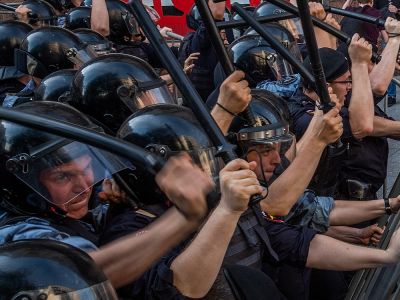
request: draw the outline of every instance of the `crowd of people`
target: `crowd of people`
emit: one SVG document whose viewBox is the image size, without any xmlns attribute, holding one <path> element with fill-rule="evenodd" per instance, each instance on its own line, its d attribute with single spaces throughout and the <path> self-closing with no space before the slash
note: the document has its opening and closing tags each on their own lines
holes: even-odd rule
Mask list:
<svg viewBox="0 0 400 300">
<path fill-rule="evenodd" d="M 376 248 L 385 230 L 376 224 L 379 217 L 396 213 L 400 208 L 400 197 L 379 199 L 377 195 L 385 180 L 388 160 L 388 138 L 400 139 L 400 122 L 389 117 L 377 106 L 387 94 L 390 106 L 396 104 L 396 91 L 391 81 L 397 68 L 400 43 L 400 22 L 395 17 L 398 10 L 395 2 L 364 0 L 344 2 L 343 9 L 386 19 L 384 27 L 344 18 L 340 23 L 317 2 L 308 2 L 311 15 L 348 34 L 352 40 L 348 45 L 320 28 L 314 29 L 330 99 L 330 110 L 323 112 L 316 84 L 301 76 L 277 50 L 250 28 L 221 29 L 221 37 L 236 69 L 232 74 L 225 74 L 202 19 L 195 6 L 186 18 L 191 31 L 178 47 L 170 47 L 220 130 L 234 146 L 238 159 L 223 162 L 221 152 L 188 104 L 191 100 L 180 96 L 178 82 L 174 82 L 152 44 L 147 39 L 130 5 L 118 0 L 25 0 L 15 11 L 16 20 L 0 22 L 0 102 L 2 107 L 75 125 L 134 144 L 165 160 L 165 165 L 157 174 L 127 158 L 89 145 L 5 120 L 0 121 L 0 299 L 49 299 L 58 294 L 74 299 L 336 299 L 344 299 L 355 270 L 396 264 L 400 258 L 400 232 L 395 232 L 387 249 Z M 312 74 L 312 68 L 299 19 L 262 24 L 266 31 Z M 231 17 L 224 1 L 217 3 L 209 0 L 208 5 L 214 20 L 241 19 L 238 15 Z M 256 7 L 245 7 L 254 17 L 278 14 L 283 11 L 267 1 Z M 154 9 L 146 7 L 156 27 L 159 17 Z M 170 28 L 157 26 L 161 36 L 167 39 Z M 256 124 L 251 124 L 245 111 L 253 113 Z M 372 61 L 375 52 L 380 52 L 380 61 Z"/>
</svg>

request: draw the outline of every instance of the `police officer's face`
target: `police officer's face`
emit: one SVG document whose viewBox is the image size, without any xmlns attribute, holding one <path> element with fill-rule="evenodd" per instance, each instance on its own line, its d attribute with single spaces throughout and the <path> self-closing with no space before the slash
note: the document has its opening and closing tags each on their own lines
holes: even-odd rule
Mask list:
<svg viewBox="0 0 400 300">
<path fill-rule="evenodd" d="M 279 143 L 274 143 L 270 145 L 259 145 L 249 148 L 247 156 L 247 162 L 256 161 L 257 163 L 257 167 L 255 171 L 256 175 L 259 180 L 265 180 L 263 179 L 269 180 L 272 176 L 275 169 L 281 162 L 279 151 L 280 145 Z"/>
<path fill-rule="evenodd" d="M 45 186 L 49 193 L 53 203 L 62 209 L 66 211 L 68 216 L 77 219 L 82 218 L 88 212 L 88 204 L 92 189 L 94 178 L 91 162 L 91 157 L 88 155 L 84 155 L 68 163 L 63 164 L 57 167 L 45 170 L 39 175 L 39 181 Z"/>
</svg>

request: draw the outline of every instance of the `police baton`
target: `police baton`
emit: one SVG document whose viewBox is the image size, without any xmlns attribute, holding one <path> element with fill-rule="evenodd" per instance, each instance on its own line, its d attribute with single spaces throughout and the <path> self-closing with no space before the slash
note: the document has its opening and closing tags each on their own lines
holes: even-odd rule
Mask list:
<svg viewBox="0 0 400 300">
<path fill-rule="evenodd" d="M 184 98 L 188 100 L 187 103 L 214 144 L 218 149 L 225 162 L 235 159 L 237 157 L 232 144 L 228 143 L 218 126 L 208 111 L 203 101 L 190 81 L 184 73 L 177 59 L 168 46 L 158 30 L 152 21 L 141 1 L 132 0 L 129 3 L 135 16 L 140 24 L 146 36 L 154 48 L 154 49 L 162 63 L 168 71 Z"/>
<path fill-rule="evenodd" d="M 110 152 L 126 158 L 130 160 L 139 166 L 144 168 L 154 174 L 161 170 L 165 162 L 157 156 L 131 143 L 126 142 L 120 139 L 100 133 L 94 130 L 83 128 L 79 126 L 45 117 L 30 114 L 13 109 L 0 107 L 0 119 L 6 120 L 12 122 L 25 126 L 31 127 L 35 129 L 40 130 L 69 139 L 75 140 Z"/>
<path fill-rule="evenodd" d="M 290 13 L 280 13 L 275 15 L 267 16 L 262 16 L 254 18 L 254 16 L 252 16 L 252 20 L 254 20 L 262 24 L 264 23 L 275 22 L 288 19 L 296 18 L 297 16 L 294 15 Z M 230 21 L 222 21 L 216 22 L 216 25 L 218 29 L 227 29 L 238 28 L 247 27 L 249 26 L 247 22 L 243 20 L 232 20 Z"/>
<path fill-rule="evenodd" d="M 385 24 L 385 20 L 380 17 L 375 17 L 355 12 L 326 5 L 323 6 L 326 12 L 331 12 L 331 13 L 351 18 L 355 19 L 379 26 L 384 26 Z"/>
<path fill-rule="evenodd" d="M 188 105 L 191 109 L 217 149 L 219 154 L 226 163 L 237 158 L 237 155 L 234 150 L 235 146 L 229 143 L 212 117 L 205 106 L 205 104 L 188 78 L 184 73 L 178 61 L 152 21 L 141 1 L 131 0 L 129 3 L 133 12 L 150 43 L 152 43 L 153 47 L 159 58 L 170 74 L 172 78 L 184 97 L 189 100 Z M 251 197 L 248 205 L 253 205 L 261 201 L 263 197 L 260 195 L 256 195 Z"/>
<path fill-rule="evenodd" d="M 327 84 L 319 53 L 316 38 L 314 32 L 312 20 L 309 9 L 308 0 L 297 0 L 299 15 L 301 22 L 307 47 L 312 68 L 314 76 L 315 82 L 316 91 L 319 96 L 320 100 L 320 109 L 325 113 L 332 109 L 335 105 L 330 99 L 328 91 Z M 331 146 L 337 149 L 343 147 L 343 145 L 340 139 Z"/>
<path fill-rule="evenodd" d="M 11 11 L 15 13 L 16 9 L 15 7 L 2 3 L 0 3 L 0 8 L 2 8 L 8 11 Z M 31 19 L 31 21 L 36 22 L 38 20 L 38 16 L 35 14 L 31 12 L 28 12 L 27 14 L 29 19 Z"/>
<path fill-rule="evenodd" d="M 317 18 L 310 16 L 312 24 L 331 34 L 341 41 L 349 45 L 351 42 L 351 38 L 344 32 L 322 21 Z M 269 2 L 281 8 L 286 11 L 291 13 L 297 16 L 300 16 L 299 10 L 298 8 L 283 0 L 269 0 Z M 375 62 L 375 63 L 379 62 L 381 58 L 380 55 L 375 52 L 372 53 L 371 61 Z M 313 28 L 311 25 L 312 32 L 314 32 Z M 303 28 L 305 35 L 306 30 Z"/>
<path fill-rule="evenodd" d="M 315 84 L 313 76 L 289 51 L 286 47 L 283 46 L 281 42 L 274 37 L 268 34 L 267 30 L 257 21 L 253 18 L 251 14 L 241 7 L 238 3 L 234 3 L 232 7 L 234 11 L 236 11 L 239 16 L 251 27 L 265 40 L 286 60 L 287 60 L 306 81 L 311 84 Z"/>
<path fill-rule="evenodd" d="M 207 3 L 208 0 L 194 0 L 197 7 L 201 17 L 210 37 L 212 43 L 217 54 L 219 60 L 226 76 L 228 76 L 234 72 L 235 68 L 229 57 L 228 53 L 222 40 L 220 34 L 213 17 L 209 7 Z M 250 107 L 248 107 L 240 114 L 245 118 L 249 125 L 256 126 L 256 121 L 253 113 Z"/>
<path fill-rule="evenodd" d="M 182 41 L 184 40 L 184 36 L 177 34 L 171 31 L 167 31 L 166 34 L 167 36 L 177 40 Z"/>
</svg>

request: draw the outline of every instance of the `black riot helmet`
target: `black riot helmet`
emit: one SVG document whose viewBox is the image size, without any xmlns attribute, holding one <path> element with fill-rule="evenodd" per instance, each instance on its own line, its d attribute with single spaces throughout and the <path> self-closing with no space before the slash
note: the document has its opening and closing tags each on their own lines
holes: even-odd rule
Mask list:
<svg viewBox="0 0 400 300">
<path fill-rule="evenodd" d="M 34 99 L 37 101 L 58 101 L 59 97 L 70 90 L 70 89 L 76 70 L 70 69 L 60 70 L 50 74 L 43 79 L 38 87 L 34 90 Z"/>
<path fill-rule="evenodd" d="M 134 56 L 123 54 L 108 54 L 97 58 L 82 66 L 75 76 L 68 99 L 68 103 L 102 123 L 113 131 L 117 131 L 126 118 L 137 110 L 146 106 L 163 103 L 175 103 L 165 83 L 156 73 L 148 63 Z"/>
<path fill-rule="evenodd" d="M 92 7 L 92 0 L 83 0 L 81 4 L 81 6 L 90 7 Z"/>
<path fill-rule="evenodd" d="M 201 20 L 201 16 L 196 5 L 193 5 L 190 10 L 188 14 L 186 16 L 186 22 L 188 27 L 193 30 L 197 30 L 200 25 Z M 227 7 L 225 10 L 224 17 L 224 21 L 228 21 L 232 19 L 232 17 L 231 13 Z"/>
<path fill-rule="evenodd" d="M 253 97 L 250 106 L 254 114 L 258 126 L 254 127 L 249 126 L 246 120 L 238 116 L 233 121 L 230 127 L 229 132 L 230 139 L 235 140 L 239 147 L 239 155 L 245 157 L 250 151 L 255 151 L 261 155 L 269 151 L 273 151 L 281 157 L 291 151 L 291 157 L 295 156 L 294 136 L 289 132 L 289 120 L 287 119 L 288 109 L 283 99 L 265 91 L 257 90 L 252 90 Z M 266 183 L 268 181 L 262 172 L 263 179 Z"/>
<path fill-rule="evenodd" d="M 243 27 L 239 28 L 234 28 L 233 31 L 234 39 L 237 39 L 243 35 L 246 30 L 246 27 Z M 236 21 L 240 21 L 243 20 L 241 16 L 237 13 L 234 13 L 232 17 L 232 20 Z M 253 14 L 254 11 L 254 7 L 250 6 L 244 6 L 243 8 L 250 13 Z"/>
<path fill-rule="evenodd" d="M 295 38 L 290 31 L 279 23 L 266 23 L 262 25 L 267 32 L 276 39 L 281 42 L 281 44 L 287 48 L 291 55 L 301 62 L 302 58 L 297 42 Z M 258 34 L 254 29 L 250 28 L 243 34 L 247 35 L 247 34 L 251 35 Z"/>
<path fill-rule="evenodd" d="M 32 18 L 30 18 L 29 22 L 30 24 L 35 26 L 52 25 L 57 25 L 57 17 L 55 9 L 52 5 L 45 1 L 39 0 L 26 0 L 20 4 L 31 10 Z"/>
<path fill-rule="evenodd" d="M 109 24 L 110 32 L 109 39 L 114 42 L 119 43 L 129 41 L 133 35 L 137 35 L 141 34 L 139 26 L 131 10 L 130 6 L 123 2 L 119 0 L 107 0 L 106 3 L 108 11 L 109 17 Z"/>
<path fill-rule="evenodd" d="M 65 28 L 72 30 L 80 28 L 90 28 L 91 26 L 90 20 L 91 18 L 91 8 L 87 7 L 77 7 L 68 11 L 65 15 Z"/>
<path fill-rule="evenodd" d="M 117 300 L 116 294 L 111 283 L 88 254 L 77 248 L 65 243 L 53 240 L 39 239 L 25 239 L 27 240 L 16 241 L 0 246 L 0 259 L 2 267 L 0 273 L 0 300 L 19 300 L 70 299 Z"/>
<path fill-rule="evenodd" d="M 107 54 L 111 52 L 112 52 L 112 43 L 106 38 L 99 33 L 93 30 L 85 28 L 79 28 L 81 29 L 76 29 L 72 31 L 78 36 L 81 41 L 91 46 L 98 56 L 99 55 Z"/>
<path fill-rule="evenodd" d="M 23 73 L 17 71 L 14 65 L 14 50 L 18 48 L 27 34 L 34 29 L 31 26 L 25 23 L 18 21 L 5 21 L 0 23 L 0 64 L 1 80 L 6 79 L 19 77 L 23 75 Z"/>
<path fill-rule="evenodd" d="M 14 49 L 19 48 L 19 47 L 23 40 L 28 34 L 29 32 L 33 30 L 32 26 L 22 22 L 18 21 L 4 21 L 0 23 L 0 66 L 14 66 Z"/>
<path fill-rule="evenodd" d="M 262 2 L 255 8 L 254 12 L 254 16 L 257 17 L 266 16 L 270 16 L 283 13 L 286 13 L 286 11 L 279 7 L 271 3 L 267 2 Z"/>
<path fill-rule="evenodd" d="M 215 157 L 216 150 L 208 136 L 190 109 L 182 106 L 166 104 L 164 105 L 156 105 L 143 108 L 131 115 L 121 127 L 116 136 L 150 151 L 166 159 L 183 151 L 187 153 L 192 157 L 193 161 L 212 177 L 216 178 L 222 165 L 220 159 Z M 161 203 L 166 200 L 154 182 L 154 177 L 144 170 L 138 168 L 130 174 L 124 174 L 124 178 L 133 188 L 140 198 L 148 204 L 155 203 Z"/>
<path fill-rule="evenodd" d="M 233 42 L 229 48 L 229 53 L 235 66 L 246 73 L 250 86 L 254 86 L 261 81 L 269 79 L 273 81 L 281 79 L 283 75 L 290 75 L 294 73 L 290 65 L 262 38 L 258 35 L 245 35 Z"/>
<path fill-rule="evenodd" d="M 80 217 L 68 215 L 68 206 L 78 202 L 87 201 L 92 197 L 93 186 L 103 180 L 105 176 L 109 176 L 126 168 L 123 160 L 105 151 L 77 142 L 47 133 L 43 131 L 19 125 L 12 122 L 1 120 L 0 125 L 0 204 L 2 208 L 15 214 L 28 215 L 68 216 L 76 218 Z M 83 114 L 72 107 L 58 102 L 38 101 L 33 101 L 16 106 L 16 110 L 69 123 L 101 132 L 103 130 L 93 123 Z M 59 194 L 58 190 L 71 183 L 75 183 L 74 192 Z M 65 164 L 74 165 L 74 170 L 61 172 L 60 167 Z"/>
<path fill-rule="evenodd" d="M 15 52 L 15 65 L 20 72 L 40 78 L 43 78 L 49 74 L 58 70 L 74 68 L 74 65 L 89 60 L 96 55 L 86 49 L 87 45 L 81 42 L 77 36 L 72 32 L 64 28 L 50 26 L 37 29 L 29 33 Z"/>
</svg>

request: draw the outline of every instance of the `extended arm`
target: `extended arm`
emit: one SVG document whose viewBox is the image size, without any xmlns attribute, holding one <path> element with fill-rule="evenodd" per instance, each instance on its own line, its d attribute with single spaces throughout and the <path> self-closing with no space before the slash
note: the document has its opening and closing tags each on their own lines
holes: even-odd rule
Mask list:
<svg viewBox="0 0 400 300">
<path fill-rule="evenodd" d="M 310 245 L 309 253 L 306 266 L 310 268 L 333 270 L 346 271 L 367 268 L 372 268 L 395 263 L 399 260 L 399 247 L 398 232 L 392 237 L 393 245 L 386 250 L 384 250 L 373 248 L 369 248 L 353 245 L 339 241 L 330 237 L 322 235 L 316 235 Z"/>
<path fill-rule="evenodd" d="M 300 197 L 308 185 L 317 167 L 323 151 L 328 144 L 334 142 L 341 136 L 343 128 L 342 119 L 337 108 L 334 108 L 324 115 L 318 110 L 315 111 L 314 116 L 305 133 L 301 139 L 297 148 L 297 152 L 296 157 L 287 169 L 271 184 L 267 198 L 260 202 L 263 210 L 274 216 L 283 216 L 288 214 L 292 206 Z"/>
<path fill-rule="evenodd" d="M 345 226 L 333 226 L 329 227 L 328 231 L 323 234 L 339 240 L 350 243 L 355 244 L 368 245 L 371 243 L 374 245 L 378 244 L 382 236 L 384 230 L 376 224 L 363 228 L 357 228 Z"/>
<path fill-rule="evenodd" d="M 173 200 L 176 205 L 180 209 L 173 208 L 159 219 L 138 233 L 132 234 L 108 244 L 97 251 L 89 253 L 94 260 L 99 265 L 115 287 L 121 287 L 131 282 L 137 278 L 153 264 L 159 258 L 195 230 L 205 215 L 207 210 L 205 198 L 207 193 L 211 190 L 212 186 L 211 179 L 205 175 L 203 171 L 193 165 L 189 159 L 173 157 L 157 175 L 156 180 L 159 186 L 164 192 L 169 199 Z"/>
<path fill-rule="evenodd" d="M 383 198 L 378 200 L 364 201 L 358 201 L 336 200 L 335 205 L 329 216 L 330 225 L 353 225 L 365 221 L 374 219 L 379 217 L 385 213 L 385 207 Z M 400 204 L 400 196 L 395 198 L 390 198 L 389 201 L 390 206 L 393 212 L 397 212 L 399 208 Z"/>
<path fill-rule="evenodd" d="M 231 162 L 221 171 L 220 176 L 222 195 L 221 201 L 190 245 L 172 262 L 171 266 L 174 276 L 173 281 L 176 288 L 184 295 L 193 298 L 197 298 L 204 297 L 213 284 L 220 269 L 224 256 L 241 214 L 247 209 L 248 202 L 252 194 L 261 193 L 262 189 L 258 182 L 255 173 L 250 170 L 255 168 L 256 162 L 248 163 L 243 160 L 238 159 Z"/>
<path fill-rule="evenodd" d="M 340 25 L 335 21 L 331 14 L 328 14 L 323 8 L 322 4 L 314 2 L 309 2 L 310 14 L 315 17 L 335 27 L 340 29 Z M 314 30 L 317 42 L 318 48 L 322 48 L 325 47 L 335 49 L 337 48 L 336 39 L 334 36 L 323 30 L 318 27 L 314 26 Z"/>
<path fill-rule="evenodd" d="M 380 62 L 374 66 L 370 74 L 370 78 L 372 90 L 375 95 L 381 96 L 385 94 L 392 78 L 394 73 L 400 42 L 400 36 L 396 37 L 390 37 L 382 53 L 382 58 Z M 392 34 L 398 34 L 400 31 L 400 22 L 392 18 L 388 17 L 385 23 L 385 27 L 387 31 Z"/>
<path fill-rule="evenodd" d="M 389 137 L 395 139 L 400 139 L 400 121 L 398 121 L 392 120 L 377 116 L 375 116 L 374 119 L 374 129 L 372 133 L 369 135 L 374 136 L 381 136 Z"/>
<path fill-rule="evenodd" d="M 373 97 L 368 72 L 368 66 L 372 53 L 372 46 L 357 34 L 355 34 L 348 49 L 352 65 L 351 69 L 352 77 L 352 95 L 349 106 L 349 117 L 352 133 L 356 139 L 360 139 L 372 133 L 373 129 L 374 107 Z"/>
<path fill-rule="evenodd" d="M 109 25 L 109 16 L 107 7 L 106 2 L 105 0 L 93 0 L 92 4 L 91 13 L 91 29 L 97 32 L 106 37 L 110 34 Z"/>
</svg>

